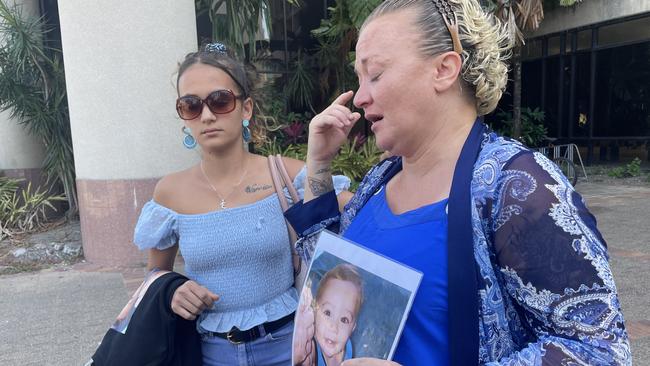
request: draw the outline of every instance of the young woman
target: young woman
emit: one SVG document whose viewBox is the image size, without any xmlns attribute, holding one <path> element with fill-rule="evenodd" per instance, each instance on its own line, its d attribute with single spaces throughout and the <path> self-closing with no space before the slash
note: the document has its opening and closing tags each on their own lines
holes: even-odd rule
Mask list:
<svg viewBox="0 0 650 366">
<path fill-rule="evenodd" d="M 190 280 L 177 289 L 173 295 L 171 306 L 173 312 L 186 319 L 197 319 L 197 328 L 201 335 L 204 365 L 286 365 L 291 359 L 291 338 L 297 298 L 288 232 L 268 166 L 267 158 L 250 153 L 244 148 L 251 138 L 250 121 L 253 116 L 253 79 L 241 63 L 229 55 L 223 45 L 211 44 L 203 51 L 189 54 L 180 65 L 177 82 L 178 99 L 176 105 L 179 116 L 184 122 L 185 146 L 199 145 L 202 158 L 197 166 L 163 177 L 156 186 L 153 199 L 144 206 L 136 228 L 134 241 L 140 249 L 149 249 L 149 268 L 171 270 L 179 247 L 185 262 L 185 271 Z M 303 162 L 285 158 L 284 162 L 298 192 L 303 192 L 305 170 Z M 339 192 L 348 188 L 349 179 L 337 176 L 335 184 Z"/>
</svg>

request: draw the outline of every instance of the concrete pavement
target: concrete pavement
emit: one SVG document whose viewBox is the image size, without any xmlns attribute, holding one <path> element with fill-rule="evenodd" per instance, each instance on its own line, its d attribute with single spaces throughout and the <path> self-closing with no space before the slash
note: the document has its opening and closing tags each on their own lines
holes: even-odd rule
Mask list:
<svg viewBox="0 0 650 366">
<path fill-rule="evenodd" d="M 98 267 L 91 264 L 81 263 L 66 271 L 49 270 L 36 273 L 5 276 L 0 276 L 0 365 L 47 365 L 58 366 L 83 365 L 93 353 L 98 343 L 128 298 L 141 282 L 144 272 L 142 268 L 119 269 Z M 631 338 L 635 365 L 650 365 L 650 188 L 597 184 L 581 181 L 576 188 L 584 196 L 590 210 L 597 217 L 600 229 L 608 243 L 611 257 L 610 261 L 618 288 L 628 330 Z"/>
</svg>

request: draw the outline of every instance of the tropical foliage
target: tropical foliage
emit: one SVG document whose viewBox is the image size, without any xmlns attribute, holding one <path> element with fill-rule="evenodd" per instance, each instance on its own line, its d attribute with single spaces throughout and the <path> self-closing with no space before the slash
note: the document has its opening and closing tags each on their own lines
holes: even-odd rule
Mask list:
<svg viewBox="0 0 650 366">
<path fill-rule="evenodd" d="M 526 107 L 522 108 L 521 118 L 522 124 L 520 136 L 518 138 L 521 142 L 530 147 L 536 147 L 541 145 L 541 144 L 547 136 L 547 130 L 544 124 L 545 113 L 537 108 L 533 109 Z M 497 113 L 497 118 L 499 118 L 501 123 L 499 128 L 496 128 L 500 134 L 511 137 L 514 137 L 514 123 L 512 113 L 502 110 Z"/>
<path fill-rule="evenodd" d="M 0 176 L 0 241 L 8 236 L 10 237 L 16 234 L 32 231 L 41 227 L 46 220 L 48 211 L 55 211 L 54 202 L 60 201 L 64 201 L 65 197 L 61 195 L 53 195 L 48 193 L 48 189 L 44 189 L 40 187 L 33 189 L 30 182 L 24 189 L 19 189 L 23 180 L 9 178 Z"/>
<path fill-rule="evenodd" d="M 2 0 L 0 6 L 0 110 L 9 110 L 12 117 L 26 126 L 29 132 L 41 140 L 46 148 L 46 156 L 43 165 L 45 171 L 52 182 L 60 182 L 68 200 L 70 212 L 76 212 L 77 206 L 74 163 L 64 74 L 60 51 L 47 48 L 43 43 L 44 36 L 48 31 L 42 18 L 29 18 L 23 15 L 20 7 L 10 7 Z"/>
<path fill-rule="evenodd" d="M 249 42 L 249 40 L 255 40 L 260 30 L 271 32 L 271 27 L 270 0 L 196 0 L 195 4 L 197 11 L 197 16 L 207 12 L 212 24 L 212 39 L 222 41 L 234 48 L 241 57 L 245 56 L 247 50 L 249 59 L 254 59 L 257 51 L 255 42 Z M 300 0 L 284 0 L 289 4 L 295 6 L 300 5 Z"/>
<path fill-rule="evenodd" d="M 315 55 L 319 69 L 319 83 L 321 94 L 333 97 L 347 90 L 356 89 L 357 85 L 357 80 L 353 70 L 354 54 L 354 48 L 360 27 L 365 19 L 376 6 L 383 1 L 379 0 L 368 0 L 364 1 L 352 0 L 337 0 L 335 6 L 328 8 L 329 17 L 321 21 L 320 27 L 312 31 L 312 35 L 316 38 L 319 46 Z"/>
<path fill-rule="evenodd" d="M 360 182 L 369 169 L 379 161 L 382 151 L 377 148 L 374 137 L 372 136 L 368 138 L 360 135 L 355 135 L 350 138 L 342 147 L 332 163 L 332 169 L 335 174 L 344 174 L 352 180 L 351 191 L 355 191 Z M 301 160 L 305 160 L 307 151 L 307 147 L 306 143 L 292 144 L 282 144 L 276 136 L 270 141 L 258 147 L 255 151 L 263 155 L 271 155 L 279 154 Z"/>
</svg>

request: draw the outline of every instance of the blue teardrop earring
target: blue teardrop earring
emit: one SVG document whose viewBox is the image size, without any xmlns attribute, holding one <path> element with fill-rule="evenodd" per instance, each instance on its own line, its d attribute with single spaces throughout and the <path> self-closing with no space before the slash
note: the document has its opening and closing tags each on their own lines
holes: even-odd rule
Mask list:
<svg viewBox="0 0 650 366">
<path fill-rule="evenodd" d="M 196 140 L 192 135 L 190 131 L 187 127 L 183 126 L 182 131 L 185 135 L 183 139 L 183 144 L 187 149 L 191 149 L 195 148 L 197 144 Z"/>
<path fill-rule="evenodd" d="M 249 143 L 251 140 L 251 132 L 249 128 L 250 122 L 248 119 L 244 119 L 242 122 L 243 129 L 242 131 L 242 135 L 244 143 Z"/>
</svg>

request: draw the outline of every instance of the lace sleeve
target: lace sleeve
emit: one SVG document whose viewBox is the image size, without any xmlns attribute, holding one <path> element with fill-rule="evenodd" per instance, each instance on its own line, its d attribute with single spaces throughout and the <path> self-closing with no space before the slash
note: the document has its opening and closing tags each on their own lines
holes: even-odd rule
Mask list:
<svg viewBox="0 0 650 366">
<path fill-rule="evenodd" d="M 609 265 L 605 241 L 596 228 L 596 220 L 588 211 L 581 197 L 573 188 L 555 165 L 541 154 L 527 152 L 516 157 L 501 174 L 492 213 L 493 239 L 495 254 L 495 267 L 500 273 L 501 286 L 512 300 L 522 318 L 522 324 L 535 336 L 526 347 L 491 365 L 562 365 L 577 364 L 600 365 L 631 365 L 631 354 L 615 285 Z"/>
</svg>

